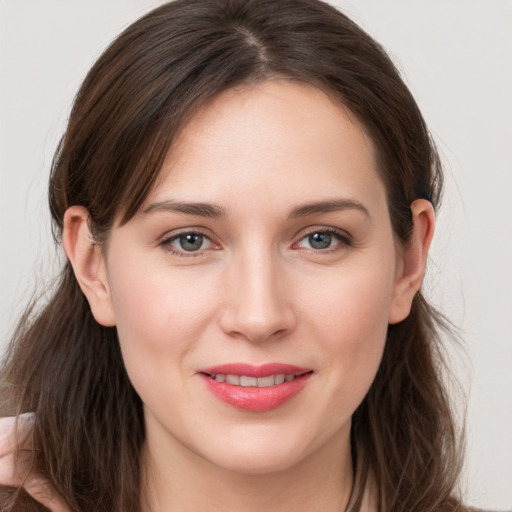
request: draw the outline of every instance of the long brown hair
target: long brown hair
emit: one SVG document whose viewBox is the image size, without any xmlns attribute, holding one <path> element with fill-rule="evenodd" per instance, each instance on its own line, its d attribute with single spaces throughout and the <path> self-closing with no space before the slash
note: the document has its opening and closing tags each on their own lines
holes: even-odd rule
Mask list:
<svg viewBox="0 0 512 512">
<path fill-rule="evenodd" d="M 73 204 L 88 208 L 93 232 L 100 242 L 106 240 L 115 218 L 120 215 L 124 224 L 137 213 L 158 176 L 164 157 L 181 127 L 209 99 L 229 88 L 277 77 L 314 84 L 343 105 L 361 122 L 376 146 L 379 172 L 386 186 L 392 226 L 396 237 L 407 245 L 412 229 L 411 202 L 420 197 L 439 204 L 442 177 L 438 156 L 416 103 L 382 47 L 337 9 L 316 0 L 177 0 L 154 10 L 126 29 L 108 48 L 90 70 L 74 102 L 67 129 L 54 158 L 49 189 L 49 200 L 57 242 L 61 234 L 64 212 Z M 12 340 L 2 370 L 5 385 L 2 397 L 13 414 L 35 411 L 34 439 L 38 467 L 75 511 L 139 512 L 141 496 L 140 454 L 145 436 L 141 401 L 131 385 L 123 365 L 116 329 L 103 327 L 96 322 L 67 262 L 45 306 L 27 311 Z M 442 353 L 439 338 L 439 317 L 418 292 L 407 320 L 389 327 L 382 363 L 369 393 L 354 414 L 351 437 L 357 479 L 348 509 L 359 511 L 363 492 L 370 474 L 377 487 L 380 511 L 392 512 L 453 511 L 462 507 L 454 494 L 460 459 L 448 396 L 441 379 Z M 3 510 L 39 510 L 38 506 L 15 490 L 4 489 Z"/>
</svg>

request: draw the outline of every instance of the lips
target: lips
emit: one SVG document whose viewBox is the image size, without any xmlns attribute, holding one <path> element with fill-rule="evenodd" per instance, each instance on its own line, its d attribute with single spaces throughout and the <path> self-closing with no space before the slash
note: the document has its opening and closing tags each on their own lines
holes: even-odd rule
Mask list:
<svg viewBox="0 0 512 512">
<path fill-rule="evenodd" d="M 219 399 L 236 408 L 256 412 L 272 410 L 287 402 L 299 393 L 306 385 L 312 373 L 312 369 L 285 364 L 273 363 L 260 366 L 255 366 L 239 363 L 241 364 L 229 364 L 201 369 L 198 373 L 203 379 L 207 388 Z"/>
</svg>

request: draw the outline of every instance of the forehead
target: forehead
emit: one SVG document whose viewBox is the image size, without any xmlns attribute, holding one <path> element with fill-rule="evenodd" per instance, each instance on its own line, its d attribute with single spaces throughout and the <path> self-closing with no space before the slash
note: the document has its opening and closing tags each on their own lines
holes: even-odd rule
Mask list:
<svg viewBox="0 0 512 512">
<path fill-rule="evenodd" d="M 377 172 L 374 145 L 362 127 L 348 111 L 319 89 L 309 85 L 282 80 L 276 80 L 232 89 L 221 93 L 199 110 L 184 127 L 167 155 L 158 181 L 146 203 L 168 197 L 185 195 L 184 199 L 209 201 L 243 195 L 253 196 L 257 194 L 266 199 L 280 195 L 284 201 L 287 197 L 306 200 L 312 195 L 364 195 L 370 202 L 383 193 L 383 184 Z"/>
</svg>

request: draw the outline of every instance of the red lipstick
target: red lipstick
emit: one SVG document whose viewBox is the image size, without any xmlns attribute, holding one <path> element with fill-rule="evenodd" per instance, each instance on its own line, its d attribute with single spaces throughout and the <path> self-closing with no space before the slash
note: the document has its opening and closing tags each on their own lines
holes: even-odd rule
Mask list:
<svg viewBox="0 0 512 512">
<path fill-rule="evenodd" d="M 218 398 L 228 404 L 237 408 L 255 412 L 269 411 L 278 407 L 291 399 L 303 389 L 312 373 L 311 369 L 287 364 L 273 363 L 257 366 L 239 363 L 203 368 L 198 372 L 202 377 L 208 389 Z"/>
</svg>

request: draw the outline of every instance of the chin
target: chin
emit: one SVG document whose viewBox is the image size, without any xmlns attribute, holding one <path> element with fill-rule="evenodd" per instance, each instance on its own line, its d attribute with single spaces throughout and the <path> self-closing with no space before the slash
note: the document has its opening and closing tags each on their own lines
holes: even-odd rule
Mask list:
<svg viewBox="0 0 512 512">
<path fill-rule="evenodd" d="M 209 453 L 202 452 L 211 463 L 230 472 L 246 475 L 263 475 L 287 470 L 297 465 L 303 457 L 303 443 L 284 441 L 281 435 L 279 440 L 266 438 L 247 439 L 236 442 L 232 439 L 227 440 L 225 444 L 217 444 L 214 450 L 208 450 Z"/>
<path fill-rule="evenodd" d="M 218 466 L 229 472 L 248 476 L 267 475 L 288 470 L 297 465 L 299 461 L 296 456 L 286 455 L 276 457 L 274 453 L 274 457 L 270 458 L 262 456 L 256 457 L 246 457 L 243 455 L 237 455 L 236 459 L 211 461 Z"/>
</svg>

